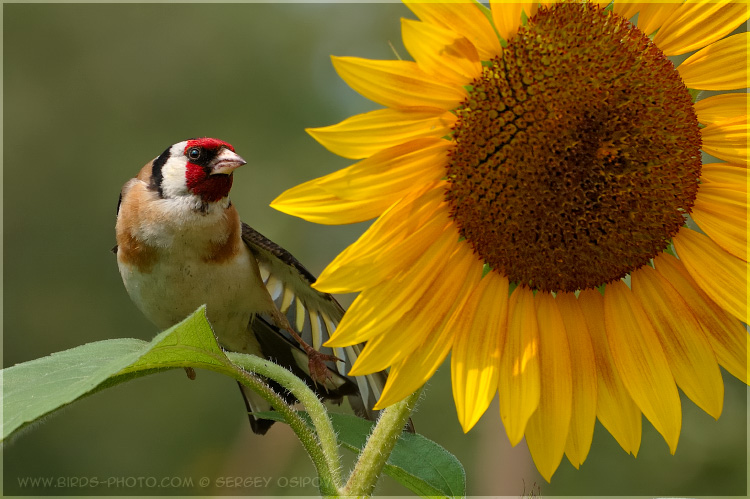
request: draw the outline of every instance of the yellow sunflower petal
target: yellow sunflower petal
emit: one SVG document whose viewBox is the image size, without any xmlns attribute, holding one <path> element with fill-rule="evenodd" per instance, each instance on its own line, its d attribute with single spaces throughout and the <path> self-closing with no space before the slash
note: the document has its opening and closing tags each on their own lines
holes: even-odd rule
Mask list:
<svg viewBox="0 0 750 499">
<path fill-rule="evenodd" d="M 481 60 L 488 60 L 499 54 L 501 49 L 499 41 L 489 21 L 473 2 L 443 3 L 414 1 L 409 0 L 404 2 L 410 10 L 424 22 L 434 24 L 440 27 L 447 28 L 468 39 L 476 48 Z"/>
<path fill-rule="evenodd" d="M 390 368 L 388 377 L 381 396 L 372 409 L 381 410 L 403 399 L 414 392 L 424 384 L 435 372 L 446 357 L 450 350 L 455 329 L 450 329 L 446 327 L 442 327 L 422 345 L 403 359 L 397 362 Z"/>
<path fill-rule="evenodd" d="M 649 5 L 649 2 L 621 2 L 614 2 L 613 7 L 613 12 L 627 19 L 630 19 L 637 14 L 644 8 Z"/>
<path fill-rule="evenodd" d="M 685 60 L 677 69 L 685 84 L 690 88 L 706 90 L 729 90 L 746 88 L 748 85 L 747 68 L 749 32 L 729 36 L 702 49 Z"/>
<path fill-rule="evenodd" d="M 325 268 L 327 272 L 320 275 L 323 280 L 318 288 L 322 288 L 332 292 L 343 293 L 356 292 L 374 286 L 392 277 L 414 263 L 446 230 L 450 222 L 448 216 L 448 209 L 444 206 L 442 211 L 403 241 L 396 245 L 391 245 L 377 254 L 377 258 L 371 261 L 364 259 L 359 259 L 353 264 L 341 266 L 335 261 Z"/>
<path fill-rule="evenodd" d="M 590 334 L 586 325 L 585 318 L 574 293 L 558 293 L 556 299 L 567 335 L 571 358 L 572 387 L 572 407 L 570 429 L 565 447 L 565 454 L 576 469 L 585 461 L 591 446 L 596 418 L 597 398 L 597 375 L 595 358 Z"/>
<path fill-rule="evenodd" d="M 526 11 L 527 17 L 533 16 L 537 9 L 537 2 L 510 2 L 502 0 L 490 0 L 491 11 L 494 24 L 498 32 L 503 39 L 507 41 L 516 33 L 521 25 L 521 13 Z"/>
<path fill-rule="evenodd" d="M 451 354 L 451 367 L 453 394 L 459 420 L 465 433 L 468 432 L 486 411 L 498 388 L 499 365 L 506 334 L 509 283 L 506 277 L 491 271 L 481 280 L 472 293 L 463 310 L 463 320 L 457 321 L 453 350 Z"/>
<path fill-rule="evenodd" d="M 631 274 L 633 294 L 637 298 L 655 329 L 668 360 L 671 370 L 678 385 L 692 401 L 717 420 L 720 415 L 723 404 L 724 384 L 712 348 L 699 323 L 686 303 L 670 283 L 649 266 L 644 266 Z"/>
<path fill-rule="evenodd" d="M 718 122 L 734 120 L 740 117 L 748 114 L 748 94 L 744 92 L 740 93 L 731 93 L 716 95 L 700 100 L 695 103 L 694 108 L 699 122 L 703 124 L 709 124 Z"/>
<path fill-rule="evenodd" d="M 467 84 L 482 73 L 481 63 L 475 47 L 469 40 L 453 31 L 442 28 L 435 25 L 406 19 L 402 19 L 402 37 L 405 48 L 424 71 L 440 79 L 444 79 L 455 85 L 462 86 Z"/>
<path fill-rule="evenodd" d="M 357 200 L 343 199 L 321 188 L 318 184 L 319 179 L 314 179 L 289 189 L 276 198 L 269 206 L 284 213 L 302 218 L 308 221 L 321 224 L 346 224 L 360 222 L 372 219 L 380 215 L 383 210 L 383 206 L 373 203 L 369 200 Z"/>
<path fill-rule="evenodd" d="M 604 298 L 598 291 L 589 289 L 581 292 L 578 298 L 578 302 L 584 315 L 587 328 L 590 333 L 596 361 L 598 386 L 597 399 L 597 416 L 602 424 L 613 436 L 625 451 L 636 456 L 639 450 L 642 432 L 642 419 L 640 411 L 625 387 L 618 373 L 613 360 L 608 342 L 604 318 Z"/>
<path fill-rule="evenodd" d="M 349 86 L 362 95 L 385 106 L 393 108 L 405 108 L 423 106 L 449 110 L 454 108 L 468 96 L 463 88 L 440 81 L 421 70 L 415 61 L 392 61 L 374 60 L 352 57 L 331 57 L 334 67 L 338 74 Z"/>
<path fill-rule="evenodd" d="M 733 256 L 726 252 L 708 237 L 686 228 L 682 228 L 674 238 L 673 241 L 677 254 L 691 276 L 713 301 L 740 320 L 747 323 L 747 263 Z"/>
<path fill-rule="evenodd" d="M 421 138 L 384 150 L 351 166 L 318 179 L 318 186 L 331 194 L 341 198 L 356 200 L 368 200 L 372 203 L 381 206 L 381 213 L 399 199 L 413 190 L 433 184 L 445 176 L 445 168 L 449 160 L 448 152 L 452 147 L 452 143 L 446 140 L 433 138 Z"/>
<path fill-rule="evenodd" d="M 699 49 L 726 36 L 748 19 L 748 10 L 746 2 L 732 2 L 722 3 L 707 2 L 705 3 L 687 3 L 680 6 L 681 8 L 665 21 L 658 33 L 653 38 L 654 43 L 668 56 L 678 55 Z"/>
<path fill-rule="evenodd" d="M 562 459 L 568 437 L 572 407 L 572 379 L 570 350 L 563 320 L 555 300 L 549 292 L 538 292 L 535 296 L 539 334 L 539 357 L 541 382 L 539 406 L 529 419 L 526 429 L 526 440 L 533 459 L 541 475 L 549 482 Z"/>
<path fill-rule="evenodd" d="M 691 213 L 692 218 L 707 235 L 723 249 L 743 261 L 747 261 L 748 198 L 746 189 L 747 185 L 740 185 L 708 183 L 701 185 Z"/>
<path fill-rule="evenodd" d="M 388 328 L 380 328 L 367 342 L 348 374 L 352 376 L 364 375 L 383 370 L 396 363 L 413 352 L 446 317 L 453 303 L 444 302 L 436 303 L 433 299 L 430 304 L 433 308 L 429 314 L 425 311 L 426 306 L 420 303 L 417 307 L 409 310 Z M 426 296 L 426 300 L 430 300 L 431 295 Z"/>
<path fill-rule="evenodd" d="M 674 2 L 670 3 L 650 3 L 640 4 L 637 23 L 638 28 L 648 35 L 652 34 L 661 27 L 680 6 L 679 3 Z"/>
<path fill-rule="evenodd" d="M 315 283 L 315 288 L 330 293 L 344 293 L 355 292 L 375 285 L 393 276 L 398 272 L 407 268 L 435 242 L 451 222 L 448 215 L 444 199 L 444 181 L 425 191 L 416 190 L 397 202 L 375 221 L 360 238 L 338 255 L 322 272 Z"/>
<path fill-rule="evenodd" d="M 701 289 L 678 259 L 668 254 L 663 254 L 653 259 L 656 271 L 677 289 L 693 314 L 702 326 L 703 330 L 710 342 L 720 364 L 729 372 L 746 384 L 748 377 L 747 368 L 748 334 L 744 325 L 737 319 L 733 317 L 710 299 Z"/>
<path fill-rule="evenodd" d="M 748 170 L 740 166 L 727 163 L 712 163 L 710 164 L 703 164 L 701 172 L 701 180 L 702 184 L 713 183 L 732 185 L 736 190 L 747 190 Z"/>
<path fill-rule="evenodd" d="M 522 287 L 517 287 L 509 299 L 508 326 L 506 339 L 501 358 L 498 388 L 499 389 L 500 415 L 511 444 L 515 446 L 523 437 L 529 417 L 533 414 L 539 405 L 540 391 L 539 337 L 534 299 L 532 291 Z"/>
<path fill-rule="evenodd" d="M 432 376 L 447 356 L 453 345 L 456 334 L 467 326 L 465 307 L 470 295 L 471 290 L 479 284 L 482 266 L 478 264 L 467 244 L 462 247 L 459 258 L 464 258 L 470 266 L 468 272 L 463 275 L 463 283 L 458 282 L 454 283 L 455 288 L 460 288 L 456 296 L 451 312 L 444 319 L 442 324 L 429 334 L 425 341 L 404 358 L 393 365 L 381 397 L 374 408 L 381 409 L 390 405 L 404 398 L 421 386 Z"/>
<path fill-rule="evenodd" d="M 420 138 L 382 151 L 349 167 L 320 178 L 299 185 L 284 192 L 271 203 L 272 207 L 280 211 L 318 223 L 335 224 L 351 223 L 372 219 L 381 214 L 402 197 L 420 187 L 427 188 L 444 177 L 444 167 L 448 160 L 447 153 L 451 146 L 450 141 L 434 138 Z"/>
<path fill-rule="evenodd" d="M 324 127 L 305 129 L 311 136 L 330 151 L 340 156 L 352 159 L 360 159 L 368 157 L 380 151 L 420 137 L 442 137 L 448 134 L 457 119 L 454 114 L 435 108 L 413 108 L 404 110 L 396 109 L 381 109 L 353 116 L 335 125 Z"/>
<path fill-rule="evenodd" d="M 423 385 L 434 373 L 448 354 L 451 346 L 451 336 L 456 332 L 447 328 L 442 328 L 435 333 L 435 339 L 429 338 L 428 343 L 416 349 L 403 359 L 395 363 L 390 369 L 381 397 L 374 406 L 373 410 L 381 410 L 403 399 L 414 392 Z M 427 358 L 427 353 L 433 356 Z"/>
<path fill-rule="evenodd" d="M 615 365 L 626 388 L 644 414 L 664 438 L 672 454 L 676 451 L 681 425 L 681 405 L 679 396 L 669 364 L 655 331 L 646 314 L 630 290 L 623 282 L 619 281 L 606 286 L 604 300 L 604 313 L 608 340 Z"/>
<path fill-rule="evenodd" d="M 454 227 L 449 227 L 408 270 L 376 286 L 363 290 L 351 305 L 325 346 L 345 346 L 361 342 L 389 329 L 405 315 L 413 309 L 418 300 L 432 287 L 435 280 L 446 272 L 447 260 L 444 256 L 457 246 L 458 234 Z"/>
<path fill-rule="evenodd" d="M 702 149 L 707 153 L 726 161 L 747 167 L 749 163 L 748 158 L 748 119 L 746 115 L 735 119 L 709 125 L 701 129 L 702 143 Z"/>
<path fill-rule="evenodd" d="M 454 242 L 454 248 L 449 253 L 448 263 L 442 275 L 436 277 L 429 292 L 412 308 L 406 311 L 396 324 L 386 330 L 382 330 L 369 341 L 352 367 L 350 374 L 355 375 L 367 374 L 382 370 L 406 357 L 429 338 L 448 315 L 454 307 L 466 295 L 461 293 L 464 283 L 471 281 L 474 275 L 480 275 L 482 266 L 473 254 L 470 245 L 463 242 Z"/>
</svg>

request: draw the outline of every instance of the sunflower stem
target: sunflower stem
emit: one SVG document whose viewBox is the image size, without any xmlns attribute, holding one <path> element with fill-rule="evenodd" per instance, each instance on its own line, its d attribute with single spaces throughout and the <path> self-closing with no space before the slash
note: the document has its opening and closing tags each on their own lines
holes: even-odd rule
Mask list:
<svg viewBox="0 0 750 499">
<path fill-rule="evenodd" d="M 383 410 L 359 457 L 343 491 L 343 495 L 357 497 L 367 497 L 371 496 L 378 479 L 412 412 L 421 394 L 421 388 L 403 400 Z"/>
<path fill-rule="evenodd" d="M 313 461 L 320 477 L 320 491 L 323 496 L 338 496 L 343 481 L 340 473 L 341 467 L 336 435 L 326 409 L 313 391 L 300 379 L 288 370 L 266 359 L 251 355 L 230 352 L 226 352 L 227 357 L 234 363 L 248 371 L 248 375 L 259 381 L 252 373 L 264 376 L 277 382 L 295 396 L 304 407 L 312 420 L 315 431 L 314 433 L 300 416 L 274 392 L 263 383 L 264 391 L 257 390 L 257 382 L 253 384 L 244 383 L 269 401 L 275 409 L 282 414 L 295 432 Z M 269 399 L 265 391 L 270 391 L 276 400 Z"/>
</svg>

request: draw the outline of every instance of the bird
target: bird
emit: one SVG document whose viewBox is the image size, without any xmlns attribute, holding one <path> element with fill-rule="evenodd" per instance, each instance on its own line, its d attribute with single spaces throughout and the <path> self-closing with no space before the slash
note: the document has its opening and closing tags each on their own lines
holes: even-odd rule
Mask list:
<svg viewBox="0 0 750 499">
<path fill-rule="evenodd" d="M 355 377 L 346 375 L 361 351 L 362 345 L 334 349 L 322 347 L 344 314 L 344 310 L 334 297 L 314 289 L 315 276 L 287 251 L 242 221 L 229 196 L 235 170 L 247 163 L 230 144 L 218 139 L 203 137 L 176 142 L 143 167 L 136 176 L 125 183 L 121 191 L 117 209 L 115 254 L 125 289 L 136 306 L 157 328 L 166 329 L 180 322 L 202 305 L 206 304 L 206 314 L 221 347 L 228 351 L 253 354 L 273 361 L 289 369 L 308 384 L 320 398 L 339 404 L 346 395 L 356 415 L 372 420 L 377 414 L 372 408 L 382 392 L 386 378 L 385 372 Z M 247 387 L 240 385 L 252 429 L 257 434 L 265 434 L 274 421 L 255 417 L 255 413 L 271 410 L 270 404 Z M 297 400 L 272 380 L 267 380 L 270 386 L 291 404 Z"/>
</svg>

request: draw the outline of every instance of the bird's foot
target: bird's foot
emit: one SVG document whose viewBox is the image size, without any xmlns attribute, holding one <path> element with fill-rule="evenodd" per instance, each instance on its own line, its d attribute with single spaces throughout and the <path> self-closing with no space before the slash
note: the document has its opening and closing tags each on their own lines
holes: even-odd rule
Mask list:
<svg viewBox="0 0 750 499">
<path fill-rule="evenodd" d="M 326 388 L 328 380 L 332 379 L 331 371 L 325 362 L 335 362 L 343 360 L 333 355 L 324 354 L 318 351 L 302 339 L 302 338 L 289 323 L 286 317 L 276 310 L 272 315 L 275 325 L 282 329 L 286 329 L 303 350 L 309 359 L 308 368 L 313 383 L 317 385 L 319 384 Z"/>
<path fill-rule="evenodd" d="M 301 342 L 300 344 L 307 355 L 309 360 L 308 365 L 310 376 L 315 384 L 320 384 L 325 388 L 328 380 L 332 379 L 331 371 L 325 362 L 336 362 L 342 360 L 334 355 L 324 354 L 316 350 L 308 344 Z"/>
</svg>

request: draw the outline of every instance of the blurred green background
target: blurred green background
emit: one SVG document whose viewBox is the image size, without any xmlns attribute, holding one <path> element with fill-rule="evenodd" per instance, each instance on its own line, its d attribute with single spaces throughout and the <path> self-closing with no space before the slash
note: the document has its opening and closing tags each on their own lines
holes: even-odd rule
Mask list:
<svg viewBox="0 0 750 499">
<path fill-rule="evenodd" d="M 92 341 L 121 337 L 151 338 L 157 332 L 132 305 L 123 288 L 112 252 L 116 202 L 121 185 L 167 146 L 188 137 L 211 136 L 229 141 L 250 164 L 237 172 L 232 197 L 244 220 L 289 250 L 316 274 L 368 226 L 321 227 L 276 212 L 267 206 L 282 190 L 350 164 L 318 146 L 303 128 L 333 124 L 353 114 L 376 108 L 338 79 L 329 61 L 330 54 L 392 59 L 394 49 L 403 55 L 399 17 L 414 17 L 402 4 L 360 4 L 97 5 L 4 4 L 4 35 L 4 366 L 8 366 Z M 311 465 L 289 428 L 277 423 L 265 438 L 252 435 L 234 382 L 204 371 L 191 383 L 181 370 L 140 379 L 78 402 L 18 435 L 3 446 L 5 495 L 161 495 L 192 494 L 314 495 L 316 488 L 298 484 L 315 476 Z M 717 423 L 685 399 L 682 437 L 675 457 L 647 421 L 638 460 L 624 453 L 609 434 L 597 424 L 593 448 L 581 470 L 575 470 L 565 459 L 549 485 L 535 470 L 524 443 L 510 448 L 495 403 L 472 432 L 463 435 L 453 409 L 448 369 L 445 365 L 430 383 L 414 420 L 418 431 L 442 444 L 465 464 L 469 495 L 596 496 L 600 495 L 745 496 L 747 487 L 747 388 L 725 373 L 727 387 L 724 414 Z M 135 483 L 141 477 L 192 479 L 193 487 L 148 488 Z M 113 487 L 71 486 L 92 477 L 120 479 Z M 409 494 L 387 477 L 380 482 L 378 494 Z M 53 477 L 55 486 L 46 488 L 21 483 L 29 477 Z M 219 486 L 219 478 L 249 478 L 247 487 Z M 212 481 L 206 489 L 197 485 L 202 476 Z"/>
</svg>

